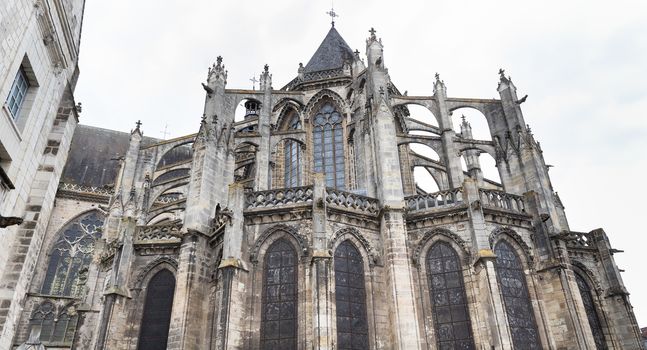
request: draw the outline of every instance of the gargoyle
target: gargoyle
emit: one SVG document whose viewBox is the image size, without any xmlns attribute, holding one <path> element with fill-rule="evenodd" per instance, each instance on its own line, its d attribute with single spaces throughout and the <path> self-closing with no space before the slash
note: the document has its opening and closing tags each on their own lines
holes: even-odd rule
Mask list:
<svg viewBox="0 0 647 350">
<path fill-rule="evenodd" d="M 528 96 L 527 93 L 526 95 L 517 101 L 516 102 L 517 104 L 521 104 L 525 102 Z"/>
<path fill-rule="evenodd" d="M 5 217 L 1 215 L 0 216 L 0 228 L 5 228 L 9 226 L 15 225 L 19 225 L 23 223 L 23 219 L 19 217 Z"/>
</svg>

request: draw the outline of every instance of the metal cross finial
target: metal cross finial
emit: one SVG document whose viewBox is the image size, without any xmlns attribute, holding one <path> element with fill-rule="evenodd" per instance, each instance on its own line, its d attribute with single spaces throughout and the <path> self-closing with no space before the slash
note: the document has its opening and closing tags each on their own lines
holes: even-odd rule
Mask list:
<svg viewBox="0 0 647 350">
<path fill-rule="evenodd" d="M 376 31 L 373 27 L 372 27 L 371 28 L 369 31 L 369 32 L 374 39 Z"/>
<path fill-rule="evenodd" d="M 139 119 L 136 123 L 136 129 L 139 129 L 142 124 L 140 120 Z"/>
<path fill-rule="evenodd" d="M 499 72 L 499 74 L 501 78 L 501 79 L 505 79 L 505 70 L 502 68 L 500 68 L 498 74 Z"/>
<path fill-rule="evenodd" d="M 167 130 L 168 130 L 168 123 L 166 123 L 165 126 L 164 130 L 161 133 L 163 134 L 163 138 L 165 141 L 169 133 Z"/>
<path fill-rule="evenodd" d="M 331 24 L 334 28 L 335 21 L 335 17 L 339 17 L 335 11 L 334 12 L 334 8 L 331 8 L 331 10 L 325 13 L 328 14 L 331 18 Z"/>
<path fill-rule="evenodd" d="M 254 75 L 251 79 L 249 79 L 252 83 L 253 81 L 253 90 L 255 90 L 255 83 L 259 82 L 260 81 L 256 79 Z"/>
</svg>

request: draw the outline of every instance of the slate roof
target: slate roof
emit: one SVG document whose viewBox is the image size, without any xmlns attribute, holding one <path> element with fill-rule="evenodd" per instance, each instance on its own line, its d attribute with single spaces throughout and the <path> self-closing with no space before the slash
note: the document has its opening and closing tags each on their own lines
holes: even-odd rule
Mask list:
<svg viewBox="0 0 647 350">
<path fill-rule="evenodd" d="M 309 73 L 314 72 L 341 68 L 344 62 L 352 62 L 354 59 L 354 55 L 353 51 L 333 26 L 329 31 L 317 50 L 309 61 L 305 67 L 305 73 Z"/>
<path fill-rule="evenodd" d="M 71 183 L 86 186 L 101 187 L 114 184 L 118 170 L 119 162 L 114 159 L 125 155 L 129 145 L 130 133 L 83 125 L 77 125 L 72 140 L 67 162 L 60 182 Z M 161 141 L 150 137 L 144 137 L 142 141 L 143 146 L 149 145 Z"/>
</svg>

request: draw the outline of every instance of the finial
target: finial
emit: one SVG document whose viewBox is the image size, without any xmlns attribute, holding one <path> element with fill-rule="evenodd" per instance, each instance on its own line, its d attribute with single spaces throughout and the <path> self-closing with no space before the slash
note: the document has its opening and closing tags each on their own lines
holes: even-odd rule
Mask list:
<svg viewBox="0 0 647 350">
<path fill-rule="evenodd" d="M 369 31 L 369 32 L 371 35 L 371 39 L 375 39 L 376 37 L 375 32 L 376 34 L 376 30 L 372 27 L 371 28 Z"/>
<path fill-rule="evenodd" d="M 218 55 L 220 56 L 217 56 L 217 64 L 219 67 L 222 63 L 222 59 L 223 60 L 222 56 Z"/>
<path fill-rule="evenodd" d="M 335 25 L 335 17 L 339 17 L 335 11 L 334 12 L 334 8 L 331 8 L 331 10 L 325 13 L 328 14 L 331 18 L 331 24 L 333 28 Z"/>
<path fill-rule="evenodd" d="M 270 65 L 266 64 L 264 66 L 264 72 L 267 73 L 269 72 L 269 66 Z"/>
<path fill-rule="evenodd" d="M 357 48 L 354 52 L 356 58 L 359 58 L 360 54 L 360 52 Z"/>
<path fill-rule="evenodd" d="M 461 117 L 463 123 L 466 123 L 466 118 L 463 114 Z"/>
<path fill-rule="evenodd" d="M 439 81 L 440 79 L 440 77 L 439 72 L 438 74 L 436 71 L 435 76 L 436 81 Z"/>
<path fill-rule="evenodd" d="M 136 123 L 136 130 L 139 130 L 141 125 L 142 125 L 141 121 L 139 119 Z"/>
</svg>

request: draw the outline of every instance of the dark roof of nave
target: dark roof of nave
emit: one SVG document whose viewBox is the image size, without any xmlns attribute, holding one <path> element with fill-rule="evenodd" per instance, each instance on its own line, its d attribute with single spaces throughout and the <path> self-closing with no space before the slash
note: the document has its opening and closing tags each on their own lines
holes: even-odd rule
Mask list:
<svg viewBox="0 0 647 350">
<path fill-rule="evenodd" d="M 129 146 L 130 133 L 83 125 L 78 125 L 74 132 L 66 165 L 60 182 L 71 183 L 86 186 L 101 187 L 114 184 L 117 175 L 119 164 L 116 158 L 124 156 Z M 146 146 L 161 141 L 150 137 L 143 137 L 142 146 Z"/>
<path fill-rule="evenodd" d="M 317 50 L 309 61 L 305 67 L 305 73 L 335 69 L 343 67 L 344 62 L 353 61 L 354 55 L 353 51 L 337 31 L 334 26 L 329 31 Z"/>
</svg>

